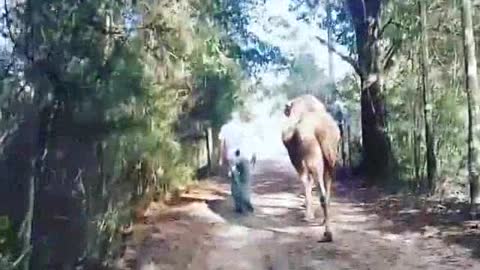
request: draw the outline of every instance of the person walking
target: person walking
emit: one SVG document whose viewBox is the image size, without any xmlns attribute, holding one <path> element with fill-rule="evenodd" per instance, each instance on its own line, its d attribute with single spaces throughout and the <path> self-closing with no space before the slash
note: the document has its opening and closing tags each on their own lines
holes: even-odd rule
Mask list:
<svg viewBox="0 0 480 270">
<path fill-rule="evenodd" d="M 232 120 L 221 128 L 219 135 L 220 145 L 219 165 L 221 166 L 224 175 L 226 173 L 231 182 L 231 191 L 235 206 L 235 211 L 242 214 L 244 211 L 253 212 L 253 207 L 250 201 L 250 190 L 252 179 L 251 171 L 255 165 L 256 161 L 255 142 L 255 137 L 248 125 L 237 120 Z"/>
<path fill-rule="evenodd" d="M 218 137 L 220 148 L 219 161 L 219 165 L 221 166 L 223 173 L 230 174 L 232 165 L 234 164 L 234 160 L 241 157 L 250 160 L 250 165 L 255 166 L 257 158 L 257 155 L 255 150 L 256 138 L 251 129 L 246 124 L 235 119 L 222 126 Z M 234 153 L 239 151 L 239 155 L 237 157 Z"/>
</svg>

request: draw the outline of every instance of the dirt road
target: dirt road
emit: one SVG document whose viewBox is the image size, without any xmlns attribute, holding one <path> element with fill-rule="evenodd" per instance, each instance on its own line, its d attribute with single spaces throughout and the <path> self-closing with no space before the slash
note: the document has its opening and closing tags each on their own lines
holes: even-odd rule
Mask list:
<svg viewBox="0 0 480 270">
<path fill-rule="evenodd" d="M 134 233 L 128 242 L 123 258 L 118 261 L 117 269 L 137 269 L 141 270 L 166 269 L 230 270 L 243 269 L 261 270 L 308 269 L 437 269 L 480 269 L 480 235 L 477 224 L 462 222 L 460 212 L 454 210 L 440 214 L 427 209 L 427 204 L 419 205 L 418 199 L 410 197 L 391 197 L 382 200 L 379 192 L 357 188 L 355 180 L 340 173 L 334 189 L 332 208 L 332 226 L 334 243 L 318 243 L 324 229 L 316 223 L 305 223 L 302 219 L 304 211 L 301 185 L 295 176 L 293 169 L 286 160 L 260 161 L 255 171 L 253 203 L 256 208 L 255 213 L 249 216 L 241 216 L 234 213 L 228 183 L 222 179 L 214 179 L 202 183 L 201 187 L 191 189 L 180 203 L 170 206 L 151 204 L 147 224 L 134 225 Z M 322 213 L 317 200 L 315 200 L 316 216 L 320 223 Z"/>
</svg>

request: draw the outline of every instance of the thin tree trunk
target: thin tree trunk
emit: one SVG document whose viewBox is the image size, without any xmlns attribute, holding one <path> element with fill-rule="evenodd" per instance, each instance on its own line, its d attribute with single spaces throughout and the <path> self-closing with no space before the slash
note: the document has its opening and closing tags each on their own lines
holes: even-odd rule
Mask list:
<svg viewBox="0 0 480 270">
<path fill-rule="evenodd" d="M 216 127 L 212 127 L 212 133 L 211 131 L 212 137 L 211 157 L 212 159 L 212 170 L 218 172 L 216 173 L 221 173 L 221 168 L 218 162 L 220 157 L 220 146 L 221 148 L 220 142 L 218 138 L 220 132 L 220 128 Z"/>
<path fill-rule="evenodd" d="M 427 2 L 424 0 L 419 0 L 418 2 L 421 20 L 421 57 L 422 83 L 422 90 L 423 112 L 425 133 L 426 147 L 427 175 L 426 189 L 431 193 L 434 189 L 434 181 L 436 177 L 437 165 L 434 146 L 434 135 L 432 131 L 431 121 L 432 117 L 431 102 L 431 98 L 429 98 L 429 93 L 431 89 L 429 78 L 429 69 L 428 65 L 429 61 L 428 38 L 427 27 Z"/>
<path fill-rule="evenodd" d="M 414 124 L 413 133 L 413 153 L 414 167 L 415 185 L 415 189 L 416 189 L 420 180 L 420 159 L 419 155 L 420 149 L 419 144 L 421 137 L 420 133 L 417 131 L 421 128 L 419 128 L 418 113 L 418 101 L 415 99 L 413 107 L 413 120 Z"/>
<path fill-rule="evenodd" d="M 419 131 L 420 127 L 418 116 L 419 106 L 418 98 L 420 90 L 419 84 L 417 79 L 417 87 L 413 104 L 413 127 L 414 125 L 412 143 L 413 147 L 413 159 L 414 175 L 415 179 L 413 188 L 416 189 L 419 181 L 420 181 L 420 145 L 421 135 Z M 416 68 L 417 60 L 416 53 L 411 53 L 412 74 L 416 72 Z M 411 50 L 415 51 L 416 49 L 415 47 Z"/>
<path fill-rule="evenodd" d="M 414 156 L 415 169 L 415 173 L 416 189 L 418 189 L 420 184 L 422 181 L 422 161 L 420 151 L 421 153 L 421 147 L 422 136 L 421 132 L 418 131 L 421 130 L 421 120 L 419 116 L 420 114 L 420 110 L 419 106 L 420 102 L 415 102 L 414 115 L 415 126 L 414 131 L 414 142 L 415 140 L 414 148 L 415 158 Z"/>
<path fill-rule="evenodd" d="M 352 144 L 351 137 L 351 133 L 350 122 L 347 126 L 347 138 L 348 156 L 348 166 L 351 167 L 352 165 L 352 153 L 351 148 Z"/>
<path fill-rule="evenodd" d="M 29 179 L 29 182 L 26 213 L 19 232 L 19 236 L 21 244 L 23 257 L 22 262 L 19 268 L 25 270 L 29 270 L 30 268 L 31 255 L 33 251 L 32 248 L 31 238 L 33 223 L 35 204 L 35 190 L 36 184 L 38 177 L 38 172 L 37 168 L 39 164 L 40 159 L 40 154 L 34 151 L 34 155 L 31 161 L 31 175 Z M 33 18 L 31 9 L 32 5 L 31 1 L 26 1 L 25 6 L 25 11 L 26 25 L 28 26 Z M 26 55 L 28 58 L 29 48 L 29 41 L 33 41 L 33 30 L 28 34 L 30 35 L 25 35 L 25 41 Z M 35 55 L 35 51 L 33 50 L 31 55 Z M 26 27 L 25 31 L 28 31 Z M 40 128 L 41 131 L 41 125 Z"/>
<path fill-rule="evenodd" d="M 35 188 L 37 176 L 35 168 L 36 168 L 37 159 L 38 158 L 34 157 L 31 162 L 32 174 L 29 179 L 28 193 L 27 202 L 27 208 L 24 220 L 22 225 L 21 232 L 22 254 L 24 254 L 21 269 L 26 270 L 30 270 L 30 260 L 32 251 L 31 247 L 32 245 L 31 240 L 33 220 L 35 204 Z"/>
<path fill-rule="evenodd" d="M 327 32 L 328 52 L 328 72 L 330 83 L 334 84 L 334 65 L 333 56 L 332 45 L 333 47 L 332 36 L 332 7 L 331 0 L 327 0 L 326 6 L 327 20 Z"/>
<path fill-rule="evenodd" d="M 480 208 L 480 176 L 479 178 L 480 162 L 478 152 L 480 145 L 480 114 L 478 106 L 480 105 L 480 92 L 478 80 L 475 50 L 475 44 L 473 32 L 472 17 L 472 5 L 470 0 L 462 0 L 462 13 L 461 11 L 463 33 L 464 53 L 464 62 L 466 78 L 466 87 L 468 107 L 468 170 L 470 186 L 470 192 L 471 206 L 470 213 L 474 218 L 478 215 Z"/>
<path fill-rule="evenodd" d="M 344 168 L 346 165 L 346 157 L 345 140 L 345 123 L 342 118 L 342 121 L 339 126 L 340 130 L 341 140 L 341 149 L 342 161 Z"/>
<path fill-rule="evenodd" d="M 213 144 L 212 133 L 212 128 L 209 126 L 208 125 L 205 129 L 206 144 L 207 156 L 207 166 L 208 170 L 207 175 L 210 176 L 210 174 L 212 171 L 213 162 L 212 161 L 212 148 Z"/>
</svg>

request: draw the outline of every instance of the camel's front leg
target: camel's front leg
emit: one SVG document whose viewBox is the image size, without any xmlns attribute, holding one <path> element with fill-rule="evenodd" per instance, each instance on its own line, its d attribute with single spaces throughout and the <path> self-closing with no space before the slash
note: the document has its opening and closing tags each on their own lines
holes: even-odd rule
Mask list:
<svg viewBox="0 0 480 270">
<path fill-rule="evenodd" d="M 305 216 L 305 221 L 311 221 L 314 219 L 314 215 L 312 201 L 312 193 L 313 183 L 309 177 L 307 173 L 303 173 L 299 176 L 304 186 L 305 194 L 305 209 L 306 207 Z"/>
</svg>

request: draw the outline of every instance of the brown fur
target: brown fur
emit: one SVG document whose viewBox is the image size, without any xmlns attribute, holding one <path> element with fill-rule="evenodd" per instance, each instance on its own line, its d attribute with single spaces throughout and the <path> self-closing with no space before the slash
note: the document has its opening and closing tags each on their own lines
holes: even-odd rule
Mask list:
<svg viewBox="0 0 480 270">
<path fill-rule="evenodd" d="M 282 132 L 282 139 L 287 150 L 292 164 L 295 168 L 305 188 L 305 192 L 306 220 L 313 219 L 312 200 L 312 190 L 314 182 L 319 185 L 320 198 L 325 217 L 324 221 L 325 227 L 325 237 L 327 241 L 332 241 L 332 235 L 329 228 L 328 206 L 330 197 L 330 189 L 334 176 L 334 172 L 337 155 L 338 144 L 340 139 L 340 131 L 334 119 L 325 109 L 324 105 L 317 99 L 310 95 L 304 95 L 291 100 L 285 107 L 285 114 L 288 118 L 287 124 Z"/>
</svg>

